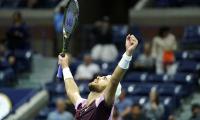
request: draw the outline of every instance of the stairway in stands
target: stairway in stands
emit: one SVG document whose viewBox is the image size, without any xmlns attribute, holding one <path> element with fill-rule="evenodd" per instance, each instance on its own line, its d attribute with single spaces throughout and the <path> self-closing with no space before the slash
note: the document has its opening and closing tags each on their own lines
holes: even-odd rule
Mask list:
<svg viewBox="0 0 200 120">
<path fill-rule="evenodd" d="M 52 80 L 53 74 L 54 76 L 55 71 L 54 71 L 56 67 L 56 60 L 55 58 L 47 57 L 42 56 L 42 55 L 37 54 L 33 56 L 32 71 L 31 73 L 24 73 L 24 74 L 19 76 L 19 81 L 16 87 L 19 88 L 39 88 L 45 84 L 46 83 Z"/>
</svg>

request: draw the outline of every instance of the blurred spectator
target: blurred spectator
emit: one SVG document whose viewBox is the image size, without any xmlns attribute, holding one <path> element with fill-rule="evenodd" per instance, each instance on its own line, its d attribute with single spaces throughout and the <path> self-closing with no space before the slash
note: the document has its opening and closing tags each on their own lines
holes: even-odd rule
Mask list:
<svg viewBox="0 0 200 120">
<path fill-rule="evenodd" d="M 26 2 L 27 5 L 25 5 L 29 8 L 38 8 L 39 6 L 39 1 L 37 0 L 27 0 L 27 4 Z"/>
<path fill-rule="evenodd" d="M 128 115 L 124 116 L 123 120 L 148 120 L 145 116 L 145 115 L 142 110 L 142 106 L 140 104 L 136 103 L 137 104 L 133 104 L 131 108 L 131 111 Z"/>
<path fill-rule="evenodd" d="M 151 120 L 161 120 L 163 116 L 164 112 L 164 107 L 159 101 L 159 96 L 155 88 L 152 88 L 150 94 L 150 101 L 146 104 L 144 108 L 145 112 L 147 118 Z"/>
<path fill-rule="evenodd" d="M 112 120 L 122 120 L 121 116 L 120 116 L 119 112 L 116 107 L 116 105 L 113 109 L 113 111 Z"/>
<path fill-rule="evenodd" d="M 96 26 L 93 32 L 94 35 L 97 42 L 95 46 L 93 47 L 91 52 L 92 54 L 92 58 L 95 60 L 100 60 L 106 62 L 111 62 L 115 60 L 118 54 L 118 52 L 116 46 L 112 43 L 112 39 L 111 26 L 109 20 L 109 18 L 108 17 L 104 17 L 102 21 L 99 21 L 95 23 L 95 27 Z"/>
<path fill-rule="evenodd" d="M 152 70 L 154 66 L 154 60 L 152 56 L 151 55 L 151 44 L 149 43 L 145 43 L 144 46 L 144 52 L 138 56 L 137 60 L 136 60 L 134 65 L 135 69 L 140 70 Z"/>
<path fill-rule="evenodd" d="M 191 109 L 192 115 L 189 120 L 200 120 L 200 105 L 198 104 L 193 104 Z"/>
<path fill-rule="evenodd" d="M 48 0 L 46 1 L 45 2 L 45 7 L 49 7 L 52 8 L 56 6 L 61 0 Z"/>
<path fill-rule="evenodd" d="M 59 98 L 56 102 L 56 110 L 50 113 L 49 114 L 47 120 L 74 120 L 74 119 L 73 115 L 69 112 L 65 111 L 66 105 L 65 106 L 65 101 L 63 99 Z"/>
<path fill-rule="evenodd" d="M 119 112 L 122 117 L 126 115 L 130 112 L 130 108 L 132 104 L 131 100 L 127 98 L 126 97 L 126 92 L 127 91 L 123 90 L 122 91 L 117 102 L 115 103 L 117 103 L 116 106 Z"/>
<path fill-rule="evenodd" d="M 15 12 L 13 15 L 13 22 L 11 26 L 7 32 L 8 45 L 9 49 L 15 50 L 18 49 L 29 49 L 30 47 L 30 43 L 28 41 L 29 35 L 28 31 L 29 32 L 28 28 L 27 28 L 26 24 L 23 20 L 22 15 L 20 12 Z"/>
<path fill-rule="evenodd" d="M 39 0 L 21 0 L 19 6 L 19 7 L 26 8 L 32 8 L 30 9 L 35 8 L 39 8 L 40 7 L 40 3 Z"/>
<path fill-rule="evenodd" d="M 170 115 L 168 118 L 168 120 L 176 120 L 174 115 Z"/>
<path fill-rule="evenodd" d="M 84 55 L 83 63 L 79 65 L 76 72 L 75 77 L 77 80 L 91 80 L 95 74 L 100 72 L 100 68 L 97 64 L 93 63 L 93 61 L 90 55 L 89 54 L 85 54 L 87 55 Z"/>
<path fill-rule="evenodd" d="M 12 55 L 12 53 L 8 50 L 7 49 L 4 43 L 5 42 L 0 42 L 0 70 L 4 70 L 8 68 L 15 68 L 15 66 L 16 60 L 14 55 Z"/>
<path fill-rule="evenodd" d="M 61 6 L 58 12 L 55 13 L 54 18 L 54 26 L 56 34 L 56 45 L 57 43 L 56 48 L 56 52 L 57 52 L 61 51 L 58 49 L 63 47 L 62 46 L 63 33 L 62 24 L 63 26 L 64 13 L 65 7 L 63 6 Z"/>
<path fill-rule="evenodd" d="M 158 74 L 162 74 L 166 72 L 169 74 L 173 74 L 175 73 L 174 64 L 175 61 L 174 52 L 177 48 L 177 44 L 175 36 L 171 33 L 170 32 L 170 28 L 168 27 L 161 27 L 157 36 L 153 38 L 152 52 L 152 56 L 155 58 L 156 62 L 156 73 Z"/>
</svg>

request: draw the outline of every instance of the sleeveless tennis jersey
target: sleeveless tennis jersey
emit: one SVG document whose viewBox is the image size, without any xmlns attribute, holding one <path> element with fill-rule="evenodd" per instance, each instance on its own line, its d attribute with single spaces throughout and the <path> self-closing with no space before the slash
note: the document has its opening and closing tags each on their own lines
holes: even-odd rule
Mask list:
<svg viewBox="0 0 200 120">
<path fill-rule="evenodd" d="M 94 101 L 90 106 L 86 107 L 87 100 L 86 99 L 82 99 L 78 100 L 78 101 L 75 106 L 76 111 L 76 115 L 75 116 L 76 120 L 112 120 L 112 110 L 113 106 L 112 105 L 110 106 L 106 105 L 105 100 L 103 95 L 102 95 Z"/>
</svg>

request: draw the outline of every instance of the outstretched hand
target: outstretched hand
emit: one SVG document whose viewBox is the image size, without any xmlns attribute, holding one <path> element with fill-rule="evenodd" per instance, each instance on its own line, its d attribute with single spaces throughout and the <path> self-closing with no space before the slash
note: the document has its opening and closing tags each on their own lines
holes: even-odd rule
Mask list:
<svg viewBox="0 0 200 120">
<path fill-rule="evenodd" d="M 58 64 L 62 66 L 62 68 L 68 67 L 69 65 L 69 59 L 67 54 L 64 55 L 64 56 L 60 54 L 58 57 Z"/>
<path fill-rule="evenodd" d="M 134 35 L 130 35 L 130 33 L 126 38 L 126 44 L 125 45 L 126 49 L 126 53 L 129 57 L 130 56 L 134 53 L 133 52 L 137 46 L 138 45 L 138 41 L 136 37 Z"/>
</svg>

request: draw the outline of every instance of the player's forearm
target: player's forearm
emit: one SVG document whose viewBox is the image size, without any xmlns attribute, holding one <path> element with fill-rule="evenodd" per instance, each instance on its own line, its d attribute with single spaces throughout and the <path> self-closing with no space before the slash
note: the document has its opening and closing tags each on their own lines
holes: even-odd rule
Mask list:
<svg viewBox="0 0 200 120">
<path fill-rule="evenodd" d="M 114 84 L 118 84 L 123 77 L 125 73 L 129 67 L 130 62 L 132 58 L 132 52 L 126 51 L 120 61 L 118 65 L 114 71 L 112 75 L 111 82 Z"/>
<path fill-rule="evenodd" d="M 126 69 L 123 69 L 119 67 L 119 64 L 115 69 L 112 75 L 111 82 L 111 84 L 115 85 L 117 87 L 118 84 L 123 77 L 126 71 Z"/>
<path fill-rule="evenodd" d="M 77 99 L 78 97 L 79 99 L 80 94 L 79 93 L 79 89 L 77 85 L 74 80 L 69 68 L 67 67 L 63 69 L 63 73 L 65 85 L 66 90 L 67 94 L 71 101 L 75 104 Z"/>
<path fill-rule="evenodd" d="M 120 61 L 118 65 L 114 71 L 111 78 L 110 82 L 107 87 L 105 91 L 105 98 L 106 102 L 108 105 L 112 105 L 114 101 L 116 90 L 120 81 L 123 77 L 125 73 L 129 66 L 129 64 L 131 60 L 131 56 L 127 56 L 127 54 L 125 53 Z"/>
</svg>

